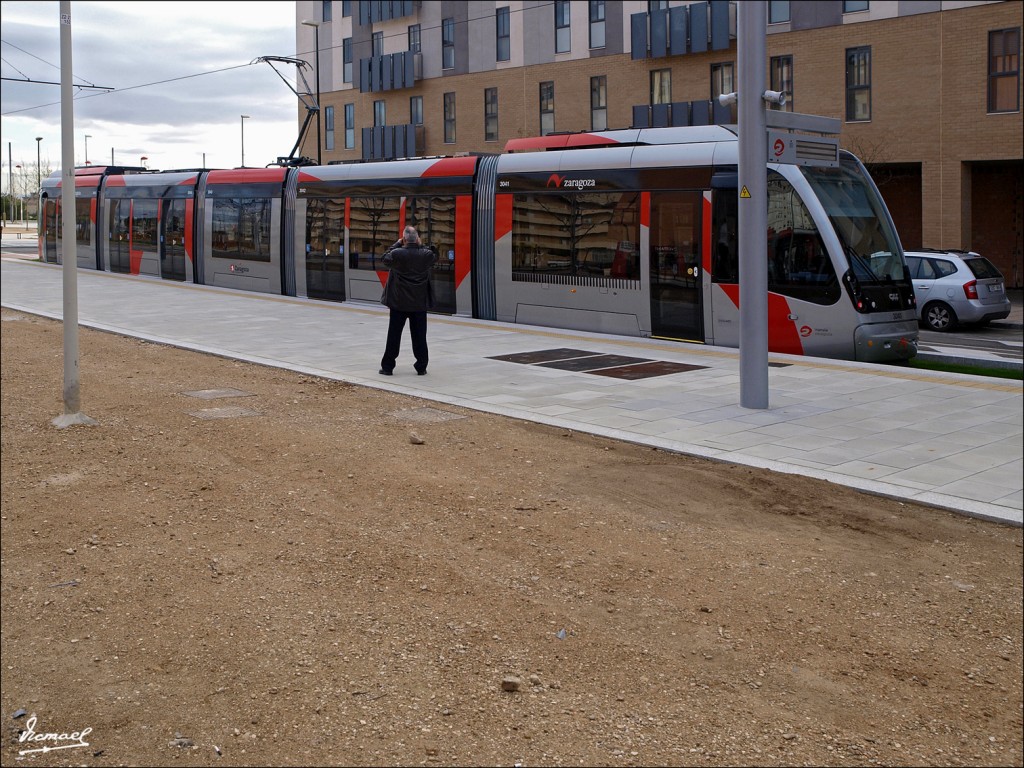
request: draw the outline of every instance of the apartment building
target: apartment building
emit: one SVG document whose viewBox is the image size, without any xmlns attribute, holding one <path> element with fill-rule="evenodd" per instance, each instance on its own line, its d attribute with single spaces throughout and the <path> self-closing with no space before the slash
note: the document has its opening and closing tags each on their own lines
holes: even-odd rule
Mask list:
<svg viewBox="0 0 1024 768">
<path fill-rule="evenodd" d="M 735 123 L 735 107 L 723 107 L 716 97 L 737 90 L 736 2 L 717 0 L 297 0 L 296 44 L 321 101 L 319 157 L 323 163 L 420 156 L 502 152 L 507 140 L 556 132 L 596 131 L 645 126 Z M 893 213 L 904 247 L 964 248 L 984 253 L 1002 270 L 1010 287 L 1024 286 L 1024 129 L 1020 59 L 1024 5 L 1016 0 L 768 0 L 766 87 L 787 92 L 786 110 L 840 119 L 840 143 L 867 163 Z M 308 131 L 300 153 L 317 159 L 317 130 Z M 300 104 L 299 125 L 307 117 Z"/>
</svg>

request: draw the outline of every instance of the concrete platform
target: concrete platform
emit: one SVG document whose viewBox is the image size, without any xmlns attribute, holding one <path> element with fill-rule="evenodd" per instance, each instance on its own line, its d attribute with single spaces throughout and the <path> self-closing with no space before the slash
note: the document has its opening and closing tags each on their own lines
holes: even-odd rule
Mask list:
<svg viewBox="0 0 1024 768">
<path fill-rule="evenodd" d="M 739 352 L 732 349 L 514 325 L 456 317 L 430 316 L 429 329 L 431 360 L 428 376 L 415 376 L 407 338 L 394 377 L 377 375 L 387 327 L 387 310 L 375 304 L 339 304 L 234 291 L 78 270 L 79 324 L 178 347 L 225 356 L 712 459 L 822 479 L 865 491 L 1020 526 L 1024 507 L 1024 387 L 1021 382 L 785 355 L 770 355 L 769 409 L 740 407 Z M 62 269 L 56 266 L 4 258 L 0 298 L 2 306 L 57 319 L 62 317 Z M 611 355 L 606 368 L 585 358 Z M 628 368 L 645 364 L 646 375 Z M 88 392 L 83 392 L 84 411 L 88 410 Z"/>
</svg>

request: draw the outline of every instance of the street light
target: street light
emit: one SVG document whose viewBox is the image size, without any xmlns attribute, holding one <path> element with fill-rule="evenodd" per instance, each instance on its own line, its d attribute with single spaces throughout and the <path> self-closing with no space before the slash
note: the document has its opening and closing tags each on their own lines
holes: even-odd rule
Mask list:
<svg viewBox="0 0 1024 768">
<path fill-rule="evenodd" d="M 89 165 L 88 152 L 88 140 L 92 136 L 87 134 L 85 136 L 85 165 L 87 166 Z"/>
<path fill-rule="evenodd" d="M 17 196 L 16 189 L 12 191 L 14 191 L 16 195 L 18 201 L 19 207 L 19 221 L 24 221 L 24 212 L 23 201 L 20 195 Z M 23 187 L 24 185 L 22 169 L 22 165 L 19 164 L 14 167 L 20 172 L 16 175 L 22 179 Z"/>
<path fill-rule="evenodd" d="M 41 187 L 41 176 L 40 143 L 43 137 L 36 137 L 35 139 L 37 142 L 37 194 Z"/>
<path fill-rule="evenodd" d="M 244 168 L 245 167 L 244 160 L 244 120 L 250 118 L 250 115 L 240 114 L 241 122 L 241 167 Z"/>
<path fill-rule="evenodd" d="M 322 164 L 321 153 L 322 140 L 321 139 L 321 114 L 319 73 L 320 69 L 319 44 L 319 30 L 320 22 L 308 20 L 300 22 L 304 25 L 313 27 L 315 31 L 315 80 L 317 111 L 317 165 Z"/>
</svg>

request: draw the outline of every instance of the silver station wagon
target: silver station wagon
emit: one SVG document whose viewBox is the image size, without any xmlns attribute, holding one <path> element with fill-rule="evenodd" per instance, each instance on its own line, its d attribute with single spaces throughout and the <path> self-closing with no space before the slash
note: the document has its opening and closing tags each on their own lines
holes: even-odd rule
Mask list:
<svg viewBox="0 0 1024 768">
<path fill-rule="evenodd" d="M 1007 318 L 1012 307 L 1006 295 L 1003 275 L 989 260 L 975 252 L 964 251 L 924 249 L 904 252 L 914 288 L 918 311 L 918 320 L 927 328 L 936 331 L 952 331 L 962 324 L 984 324 L 992 320 Z"/>
</svg>

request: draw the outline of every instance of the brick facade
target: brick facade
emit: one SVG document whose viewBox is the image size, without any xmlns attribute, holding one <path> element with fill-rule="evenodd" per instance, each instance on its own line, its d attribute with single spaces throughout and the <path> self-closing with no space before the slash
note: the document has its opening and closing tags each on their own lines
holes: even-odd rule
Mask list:
<svg viewBox="0 0 1024 768">
<path fill-rule="evenodd" d="M 926 13 L 768 34 L 767 56 L 793 56 L 795 111 L 845 119 L 845 50 L 866 45 L 871 48 L 871 121 L 843 123 L 840 142 L 869 165 L 890 205 L 905 247 L 972 248 L 990 257 L 1005 274 L 1009 285 L 1020 287 L 1024 278 L 1021 228 L 1024 212 L 1020 180 L 1024 167 L 1024 121 L 1021 113 L 987 114 L 988 33 L 994 30 L 1024 26 L 1024 3 L 995 2 Z M 736 61 L 735 40 L 729 50 L 634 61 L 629 54 L 589 56 L 541 64 L 422 79 L 411 89 L 361 94 L 357 88 L 322 93 L 323 105 L 336 107 L 336 150 L 323 153 L 324 161 L 358 160 L 361 156 L 359 127 L 372 125 L 374 100 L 385 100 L 389 125 L 408 122 L 410 96 L 424 96 L 424 155 L 500 152 L 508 139 L 540 134 L 539 83 L 555 82 L 555 131 L 590 130 L 590 77 L 607 76 L 607 120 L 609 129 L 631 127 L 633 106 L 649 103 L 651 70 L 672 70 L 672 101 L 709 100 L 711 65 Z M 484 142 L 484 88 L 498 88 L 499 141 Z M 443 93 L 457 93 L 456 143 L 444 144 Z M 356 104 L 356 148 L 343 150 L 343 103 Z M 310 141 L 316 144 L 314 131 L 303 150 L 309 156 Z"/>
</svg>

